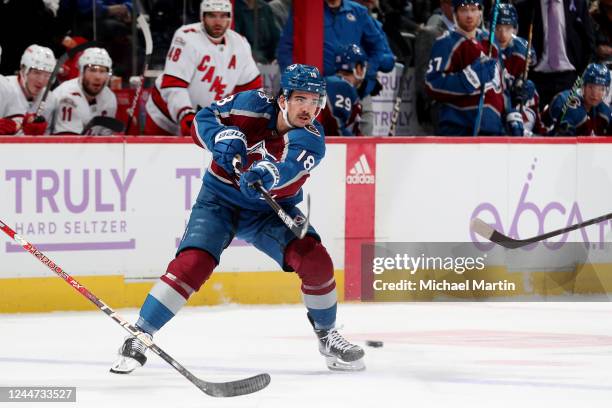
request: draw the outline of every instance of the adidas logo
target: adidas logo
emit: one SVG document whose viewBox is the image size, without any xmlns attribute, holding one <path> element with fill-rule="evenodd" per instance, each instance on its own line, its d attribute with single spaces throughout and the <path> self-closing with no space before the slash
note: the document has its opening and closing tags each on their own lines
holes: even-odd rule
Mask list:
<svg viewBox="0 0 612 408">
<path fill-rule="evenodd" d="M 346 176 L 346 184 L 375 184 L 375 177 L 372 173 L 370 167 L 366 158 L 365 154 L 362 154 L 349 172 L 350 174 Z"/>
</svg>

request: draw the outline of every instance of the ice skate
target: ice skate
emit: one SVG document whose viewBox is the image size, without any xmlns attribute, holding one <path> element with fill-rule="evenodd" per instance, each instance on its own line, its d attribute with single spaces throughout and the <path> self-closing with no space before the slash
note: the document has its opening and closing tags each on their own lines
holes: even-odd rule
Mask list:
<svg viewBox="0 0 612 408">
<path fill-rule="evenodd" d="M 335 371 L 360 371 L 365 370 L 365 365 L 363 359 L 365 353 L 362 348 L 349 342 L 338 332 L 336 328 L 328 329 L 318 329 L 314 329 L 319 341 L 319 351 L 325 357 L 328 368 Z M 314 326 L 312 319 L 308 316 L 311 323 Z"/>
<path fill-rule="evenodd" d="M 145 364 L 147 360 L 146 354 L 147 347 L 144 342 L 133 336 L 128 336 L 121 347 L 118 352 L 119 356 L 112 366 L 109 372 L 120 374 L 128 374 Z M 147 332 L 142 334 L 150 340 L 153 338 Z"/>
</svg>

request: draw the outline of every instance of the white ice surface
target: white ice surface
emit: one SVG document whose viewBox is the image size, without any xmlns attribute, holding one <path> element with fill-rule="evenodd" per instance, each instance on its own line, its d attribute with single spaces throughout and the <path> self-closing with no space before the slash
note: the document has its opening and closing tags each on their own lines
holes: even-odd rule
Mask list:
<svg viewBox="0 0 612 408">
<path fill-rule="evenodd" d="M 327 371 L 302 306 L 234 306 L 186 308 L 155 337 L 156 343 L 200 378 L 212 381 L 232 380 L 264 372 L 270 373 L 273 382 L 263 391 L 247 396 L 219 399 L 206 396 L 158 357 L 150 353 L 147 365 L 130 375 L 115 375 L 107 372 L 125 335 L 122 328 L 100 312 L 0 315 L 0 386 L 77 386 L 77 403 L 25 403 L 0 405 L 20 407 L 205 407 L 377 407 L 547 407 L 612 407 L 612 303 L 411 303 L 407 304 L 343 304 L 339 306 L 339 318 L 344 336 L 363 346 L 366 339 L 385 341 L 381 349 L 366 348 L 366 371 L 359 373 L 336 373 Z M 133 322 L 137 315 L 137 310 L 119 311 Z"/>
</svg>

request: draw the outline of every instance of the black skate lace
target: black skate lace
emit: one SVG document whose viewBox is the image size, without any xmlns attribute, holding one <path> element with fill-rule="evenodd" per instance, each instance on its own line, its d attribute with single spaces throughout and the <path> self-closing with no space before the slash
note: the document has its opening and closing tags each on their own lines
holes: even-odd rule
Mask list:
<svg viewBox="0 0 612 408">
<path fill-rule="evenodd" d="M 353 347 L 354 346 L 341 336 L 336 329 L 331 329 L 327 335 L 322 338 L 326 340 L 326 348 L 329 352 L 333 347 L 343 352 Z"/>
</svg>

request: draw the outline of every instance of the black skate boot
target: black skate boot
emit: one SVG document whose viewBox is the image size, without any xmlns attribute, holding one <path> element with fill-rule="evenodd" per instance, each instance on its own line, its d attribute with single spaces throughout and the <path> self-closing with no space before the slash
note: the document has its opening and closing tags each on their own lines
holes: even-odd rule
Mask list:
<svg viewBox="0 0 612 408">
<path fill-rule="evenodd" d="M 327 366 L 330 370 L 341 371 L 360 371 L 365 370 L 365 365 L 363 359 L 365 353 L 362 348 L 349 342 L 338 332 L 336 328 L 328 329 L 316 329 L 312 318 L 308 314 L 308 318 L 312 325 L 319 341 L 319 351 L 326 359 Z"/>
<path fill-rule="evenodd" d="M 119 357 L 111 367 L 110 372 L 120 374 L 128 374 L 145 364 L 147 360 L 146 354 L 147 347 L 143 341 L 133 336 L 128 336 L 119 350 Z M 139 336 L 144 336 L 150 340 L 152 340 L 152 336 L 147 333 L 144 333 Z"/>
</svg>

